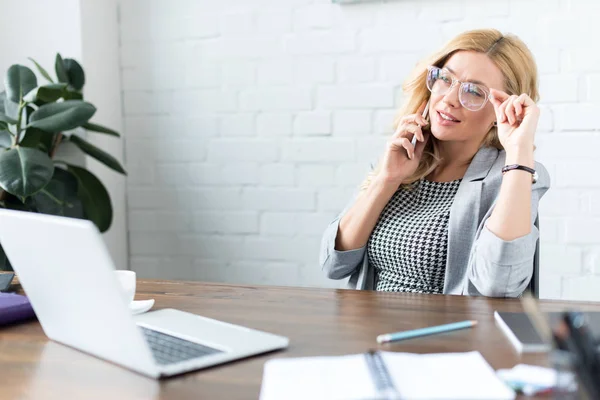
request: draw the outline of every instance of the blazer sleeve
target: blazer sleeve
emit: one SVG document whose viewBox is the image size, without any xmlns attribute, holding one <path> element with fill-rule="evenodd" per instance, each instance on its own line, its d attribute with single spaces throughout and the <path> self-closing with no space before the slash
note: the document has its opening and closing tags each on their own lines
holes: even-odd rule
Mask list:
<svg viewBox="0 0 600 400">
<path fill-rule="evenodd" d="M 352 201 L 345 208 L 327 227 L 322 237 L 319 259 L 322 271 L 325 271 L 327 277 L 331 279 L 338 280 L 343 279 L 349 276 L 359 268 L 362 263 L 366 253 L 366 245 L 359 248 L 345 251 L 339 251 L 335 249 L 335 245 L 340 221 L 343 216 L 355 202 L 355 196 Z"/>
<path fill-rule="evenodd" d="M 530 282 L 533 272 L 533 267 L 536 244 L 539 237 L 539 231 L 534 223 L 537 217 L 539 201 L 550 187 L 550 176 L 543 165 L 536 162 L 536 169 L 539 177 L 537 182 L 532 185 L 531 208 L 531 230 L 529 234 L 510 241 L 502 240 L 487 228 L 486 223 L 494 208 L 494 205 L 488 210 L 479 230 L 471 252 L 468 273 L 468 283 L 467 294 L 495 297 L 519 297 Z"/>
</svg>

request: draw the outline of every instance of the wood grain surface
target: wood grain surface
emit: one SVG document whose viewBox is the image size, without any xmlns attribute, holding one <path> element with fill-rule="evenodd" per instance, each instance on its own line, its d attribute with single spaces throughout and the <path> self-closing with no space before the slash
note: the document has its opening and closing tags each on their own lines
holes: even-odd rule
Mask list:
<svg viewBox="0 0 600 400">
<path fill-rule="evenodd" d="M 394 351 L 419 353 L 480 351 L 493 368 L 509 368 L 519 363 L 549 365 L 545 354 L 518 354 L 494 321 L 493 310 L 522 311 L 520 300 L 438 295 L 426 295 L 333 289 L 232 285 L 181 281 L 139 280 L 136 299 L 156 299 L 154 309 L 175 308 L 232 323 L 290 337 L 289 349 L 261 355 L 159 381 L 153 380 L 59 344 L 48 341 L 37 321 L 2 327 L 0 331 L 0 364 L 2 380 L 2 399 L 184 399 L 258 399 L 265 360 L 277 357 L 336 355 L 360 353 L 372 348 Z M 375 338 L 379 334 L 458 321 L 475 319 L 480 323 L 473 328 L 377 346 Z M 547 312 L 567 309 L 600 310 L 600 304 L 574 302 L 540 301 L 541 308 Z"/>
</svg>

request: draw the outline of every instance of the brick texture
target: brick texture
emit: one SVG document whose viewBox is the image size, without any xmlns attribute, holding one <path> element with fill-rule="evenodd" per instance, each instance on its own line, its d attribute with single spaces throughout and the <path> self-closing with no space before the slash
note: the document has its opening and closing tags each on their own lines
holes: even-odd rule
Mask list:
<svg viewBox="0 0 600 400">
<path fill-rule="evenodd" d="M 476 27 L 492 27 L 520 35 L 534 53 L 539 67 L 541 117 L 536 138 L 536 157 L 551 173 L 552 187 L 540 204 L 542 249 L 541 297 L 599 301 L 600 269 L 600 107 L 600 52 L 594 51 L 593 40 L 600 32 L 596 18 L 599 7 L 589 0 L 438 0 L 366 1 L 361 4 L 336 4 L 329 0 L 175 2 L 166 0 L 122 0 L 120 7 L 120 51 L 128 193 L 128 213 L 131 266 L 142 276 L 227 282 L 336 287 L 345 283 L 326 280 L 318 267 L 319 238 L 329 221 L 345 206 L 383 150 L 402 94 L 401 83 L 420 59 L 432 53 L 456 33 Z"/>
</svg>

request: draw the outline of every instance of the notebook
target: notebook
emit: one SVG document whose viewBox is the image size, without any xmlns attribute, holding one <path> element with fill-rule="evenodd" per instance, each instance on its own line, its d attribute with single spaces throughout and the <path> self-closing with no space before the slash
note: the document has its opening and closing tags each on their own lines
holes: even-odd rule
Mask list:
<svg viewBox="0 0 600 400">
<path fill-rule="evenodd" d="M 355 400 L 391 398 L 408 399 L 484 399 L 495 400 L 515 398 L 515 392 L 505 384 L 496 376 L 495 372 L 478 351 L 462 353 L 420 354 L 388 352 L 379 352 L 385 368 L 397 393 L 397 397 L 383 396 L 381 389 L 385 387 L 386 376 L 376 377 L 367 357 L 363 354 L 323 357 L 281 358 L 268 360 L 264 366 L 260 400 L 318 400 Z"/>
<path fill-rule="evenodd" d="M 0 293 L 0 325 L 4 325 L 31 319 L 36 316 L 27 297 L 25 296 L 13 293 Z"/>
<path fill-rule="evenodd" d="M 521 353 L 536 352 L 546 352 L 551 350 L 551 344 L 545 343 L 534 327 L 526 313 L 518 312 L 503 312 L 495 311 L 494 315 L 497 323 L 517 351 Z M 589 322 L 590 329 L 594 332 L 600 332 L 600 312 L 584 312 L 585 315 Z M 548 320 L 551 327 L 555 326 L 561 317 L 562 312 L 548 312 L 543 314 Z"/>
</svg>

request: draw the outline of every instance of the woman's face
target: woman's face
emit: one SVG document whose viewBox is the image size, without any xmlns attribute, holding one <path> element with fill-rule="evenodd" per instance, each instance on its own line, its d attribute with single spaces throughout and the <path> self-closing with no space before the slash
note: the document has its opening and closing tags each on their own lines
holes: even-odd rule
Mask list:
<svg viewBox="0 0 600 400">
<path fill-rule="evenodd" d="M 477 111 L 471 111 L 465 108 L 459 101 L 459 95 L 460 83 L 443 95 L 431 94 L 431 98 L 429 111 L 431 124 L 431 132 L 439 141 L 482 141 L 496 119 L 493 106 L 488 99 L 484 107 Z M 453 74 L 455 78 L 463 82 L 477 83 L 490 88 L 504 90 L 504 78 L 501 72 L 485 54 L 471 51 L 459 51 L 451 56 L 443 66 Z"/>
</svg>

